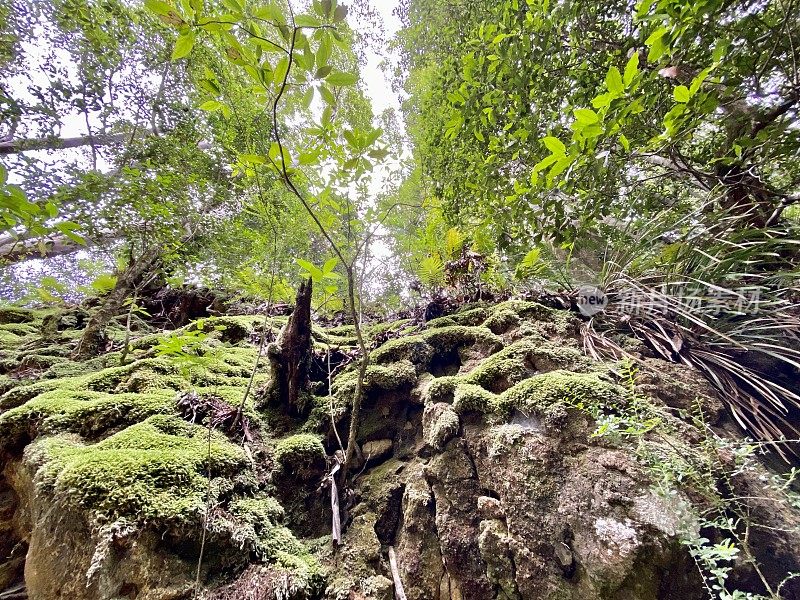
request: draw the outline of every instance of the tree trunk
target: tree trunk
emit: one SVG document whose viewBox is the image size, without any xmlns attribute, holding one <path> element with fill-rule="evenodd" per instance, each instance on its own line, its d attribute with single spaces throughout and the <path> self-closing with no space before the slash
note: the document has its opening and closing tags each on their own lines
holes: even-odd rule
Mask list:
<svg viewBox="0 0 800 600">
<path fill-rule="evenodd" d="M 91 317 L 85 328 L 78 346 L 74 353 L 74 358 L 86 358 L 97 355 L 103 351 L 107 342 L 105 329 L 111 320 L 120 313 L 126 299 L 138 283 L 147 275 L 157 268 L 161 255 L 159 246 L 153 246 L 147 250 L 136 260 L 132 259 L 127 267 L 118 275 L 117 282 L 114 288 L 105 298 L 102 305 Z"/>
<path fill-rule="evenodd" d="M 312 347 L 311 342 L 311 313 L 312 281 L 309 279 L 301 283 L 297 293 L 295 308 L 277 340 L 266 350 L 271 367 L 271 377 L 267 393 L 268 403 L 281 407 L 291 414 L 298 416 L 305 416 L 311 407 L 306 390 L 308 386 Z"/>
</svg>

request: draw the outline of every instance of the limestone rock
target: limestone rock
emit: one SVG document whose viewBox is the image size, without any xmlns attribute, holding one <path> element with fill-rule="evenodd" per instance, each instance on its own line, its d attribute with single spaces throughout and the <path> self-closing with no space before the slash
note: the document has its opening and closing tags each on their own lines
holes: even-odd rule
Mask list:
<svg viewBox="0 0 800 600">
<path fill-rule="evenodd" d="M 423 415 L 423 432 L 425 440 L 430 446 L 437 450 L 442 450 L 449 440 L 457 435 L 460 425 L 460 421 L 458 415 L 452 407 L 446 403 L 435 403 L 426 406 Z"/>
</svg>

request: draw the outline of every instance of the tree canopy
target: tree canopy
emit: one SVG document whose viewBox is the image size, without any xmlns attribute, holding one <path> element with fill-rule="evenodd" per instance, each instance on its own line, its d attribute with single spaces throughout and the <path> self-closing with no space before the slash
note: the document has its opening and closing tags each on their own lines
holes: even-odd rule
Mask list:
<svg viewBox="0 0 800 600">
<path fill-rule="evenodd" d="M 314 311 L 360 322 L 365 312 L 395 310 L 434 300 L 489 300 L 516 294 L 555 295 L 574 307 L 582 284 L 596 286 L 609 298 L 608 309 L 586 321 L 583 333 L 588 354 L 625 353 L 613 340 L 614 330 L 632 330 L 664 358 L 689 363 L 704 372 L 723 391 L 740 422 L 768 438 L 786 433 L 786 405 L 800 402 L 790 385 L 753 364 L 737 367 L 742 354 L 760 353 L 789 372 L 800 364 L 797 280 L 798 206 L 800 199 L 800 96 L 798 4 L 788 0 L 643 0 L 639 2 L 463 1 L 403 0 L 394 11 L 402 26 L 391 40 L 384 39 L 376 10 L 368 1 L 208 0 L 9 0 L 0 7 L 0 248 L 6 301 L 65 303 L 99 293 L 109 316 L 146 285 L 202 285 L 245 299 L 272 303 L 289 300 L 301 279 L 314 280 Z M 381 54 L 403 109 L 375 114 L 364 71 Z"/>
</svg>

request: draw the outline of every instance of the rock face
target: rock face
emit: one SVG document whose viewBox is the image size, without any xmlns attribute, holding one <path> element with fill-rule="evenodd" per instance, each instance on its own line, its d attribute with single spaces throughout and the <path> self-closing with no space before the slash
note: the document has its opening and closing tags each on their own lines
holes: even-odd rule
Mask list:
<svg viewBox="0 0 800 600">
<path fill-rule="evenodd" d="M 495 307 L 477 307 L 422 324 L 402 322 L 369 328 L 366 335 L 389 340 L 372 352 L 358 440 L 363 458 L 347 490 L 341 490 L 343 546 L 332 548 L 329 468 L 348 423 L 348 403 L 355 381 L 352 367 L 335 377 L 330 396 L 314 397 L 308 418 L 266 406 L 257 395 L 242 421 L 229 418 L 246 387 L 257 349 L 249 340 L 261 317 L 211 318 L 202 372 L 185 372 L 166 354 L 153 351 L 164 334 L 140 335 L 125 367 L 117 366 L 119 352 L 76 364 L 58 349 L 81 336 L 67 327 L 39 335 L 42 323 L 62 319 L 19 310 L 0 317 L 0 337 L 9 342 L 0 357 L 0 462 L 0 598 L 60 599 L 175 600 L 194 597 L 197 563 L 204 598 L 268 600 L 392 600 L 398 577 L 408 600 L 702 600 L 715 572 L 725 572 L 727 590 L 774 594 L 772 598 L 800 599 L 800 579 L 785 579 L 800 568 L 800 500 L 741 443 L 719 437 L 725 416 L 704 380 L 692 371 L 645 358 L 635 378 L 621 364 L 592 362 L 581 353 L 577 324 L 571 314 L 524 302 L 507 302 Z M 313 330 L 314 338 L 334 346 L 352 346 L 352 329 Z M 209 418 L 219 425 L 210 436 L 202 421 Z M 390 569 L 389 549 L 396 555 L 396 574 Z M 267 390 L 265 375 L 257 375 L 256 386 Z M 191 407 L 181 392 L 193 388 Z M 227 338 L 223 327 L 245 333 Z"/>
</svg>

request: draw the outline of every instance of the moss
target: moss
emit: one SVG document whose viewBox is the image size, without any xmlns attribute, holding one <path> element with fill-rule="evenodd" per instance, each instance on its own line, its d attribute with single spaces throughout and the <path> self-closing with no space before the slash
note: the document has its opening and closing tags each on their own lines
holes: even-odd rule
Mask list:
<svg viewBox="0 0 800 600">
<path fill-rule="evenodd" d="M 549 343 L 538 343 L 533 340 L 523 339 L 490 356 L 463 378 L 468 383 L 478 384 L 495 393 L 499 393 L 530 377 L 534 374 L 564 368 L 576 371 L 587 371 L 592 364 L 577 348 Z"/>
<path fill-rule="evenodd" d="M 384 344 L 372 353 L 371 358 L 378 363 L 395 362 L 401 360 L 408 360 L 417 365 L 426 365 L 430 363 L 434 352 L 432 347 L 419 335 L 393 339 Z"/>
<path fill-rule="evenodd" d="M 518 314 L 508 308 L 502 308 L 504 309 L 494 311 L 486 320 L 483 325 L 496 334 L 500 334 L 504 333 L 520 324 L 521 320 Z"/>
<path fill-rule="evenodd" d="M 253 551 L 260 559 L 270 561 L 287 570 L 296 578 L 300 579 L 305 586 L 317 587 L 321 582 L 322 568 L 306 546 L 294 536 L 290 529 L 280 524 L 285 516 L 284 510 L 276 499 L 262 495 L 257 497 L 238 499 L 231 503 L 230 510 L 238 522 L 232 526 L 238 531 L 243 541 L 251 546 Z"/>
<path fill-rule="evenodd" d="M 9 350 L 18 348 L 26 339 L 12 332 L 0 330 L 0 347 L 4 350 Z"/>
<path fill-rule="evenodd" d="M 281 523 L 285 518 L 285 512 L 282 506 L 276 499 L 270 496 L 263 495 L 258 497 L 246 498 L 240 498 L 233 501 L 230 506 L 231 513 L 242 519 L 246 522 L 255 525 L 268 522 Z"/>
<path fill-rule="evenodd" d="M 500 410 L 507 413 L 514 409 L 527 413 L 545 410 L 553 404 L 567 404 L 572 405 L 589 402 L 614 403 L 623 395 L 623 391 L 617 386 L 604 380 L 599 372 L 581 373 L 560 370 L 538 375 L 523 381 L 500 395 L 498 406 Z"/>
<path fill-rule="evenodd" d="M 442 356 L 449 354 L 463 346 L 481 344 L 486 345 L 490 354 L 502 348 L 503 342 L 500 338 L 484 327 L 470 327 L 457 325 L 426 330 L 419 334 L 390 340 L 372 353 L 373 360 L 379 363 L 394 362 L 400 360 L 407 360 L 418 366 L 423 370 L 427 369 L 436 355 Z"/>
<path fill-rule="evenodd" d="M 459 414 L 463 414 L 467 412 L 478 412 L 484 414 L 492 414 L 498 412 L 500 405 L 500 401 L 498 396 L 478 385 L 466 383 L 459 383 L 455 389 L 453 399 L 453 408 Z"/>
<path fill-rule="evenodd" d="M 387 365 L 369 365 L 364 378 L 364 392 L 385 391 L 396 390 L 413 386 L 417 378 L 416 368 L 409 360 L 403 360 Z M 349 401 L 354 394 L 358 376 L 358 368 L 355 364 L 351 369 L 336 377 L 332 386 L 332 393 L 339 399 Z"/>
<path fill-rule="evenodd" d="M 110 394 L 102 392 L 67 390 L 58 389 L 41 395 L 0 415 L 0 449 L 6 450 L 40 434 L 50 434 L 64 432 L 77 433 L 85 437 L 94 437 L 104 432 L 141 421 L 154 414 L 174 412 L 174 391 L 163 391 L 145 394 Z"/>
<path fill-rule="evenodd" d="M 292 470 L 310 465 L 320 460 L 325 461 L 325 449 L 317 436 L 310 434 L 297 434 L 281 440 L 277 445 L 274 452 L 274 460 L 286 471 Z"/>
<path fill-rule="evenodd" d="M 84 446 L 68 436 L 47 437 L 33 444 L 26 453 L 28 460 L 38 467 L 35 480 L 38 485 L 77 506 L 89 510 L 99 522 L 126 518 L 132 521 L 173 525 L 197 523 L 199 514 L 204 510 L 207 479 L 203 474 L 208 463 L 213 476 L 230 476 L 247 464 L 244 453 L 217 433 L 212 434 L 210 452 L 207 441 L 208 432 L 205 428 L 189 424 L 176 417 L 157 414 L 94 445 Z"/>
<path fill-rule="evenodd" d="M 459 324 L 456 320 L 449 316 L 443 316 L 431 320 L 426 323 L 425 326 L 428 329 L 432 329 L 437 328 L 454 326 Z"/>
<path fill-rule="evenodd" d="M 30 323 L 42 318 L 41 317 L 41 313 L 33 309 L 9 306 L 0 307 L 0 324 L 23 323 Z"/>
<path fill-rule="evenodd" d="M 489 310 L 485 307 L 480 306 L 471 308 L 466 307 L 458 311 L 449 317 L 459 325 L 474 326 L 481 325 L 489 317 Z"/>
<path fill-rule="evenodd" d="M 482 344 L 488 347 L 491 353 L 503 347 L 503 340 L 484 327 L 453 326 L 428 331 L 421 334 L 423 339 L 434 348 L 437 354 L 446 354 L 464 345 Z"/>
<path fill-rule="evenodd" d="M 38 330 L 35 325 L 28 323 L 9 323 L 0 325 L 0 331 L 3 331 L 14 334 L 18 336 L 27 336 L 37 334 Z"/>
<path fill-rule="evenodd" d="M 444 376 L 435 379 L 429 383 L 427 389 L 424 401 L 425 403 L 444 402 L 451 403 L 453 400 L 456 387 L 461 380 L 459 376 Z"/>
</svg>

